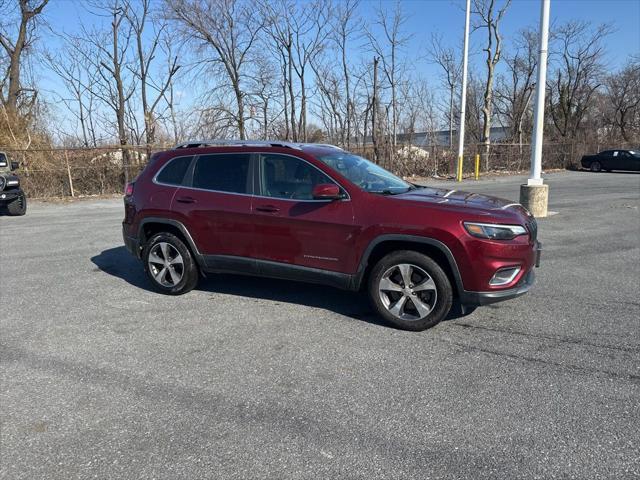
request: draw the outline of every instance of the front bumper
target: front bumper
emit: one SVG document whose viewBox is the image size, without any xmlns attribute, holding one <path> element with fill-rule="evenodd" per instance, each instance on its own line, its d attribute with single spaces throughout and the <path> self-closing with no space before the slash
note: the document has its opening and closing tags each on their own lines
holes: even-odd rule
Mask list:
<svg viewBox="0 0 640 480">
<path fill-rule="evenodd" d="M 463 291 L 460 297 L 460 304 L 467 306 L 479 306 L 491 304 L 515 298 L 526 294 L 531 288 L 535 281 L 535 272 L 531 268 L 515 286 L 509 289 L 483 292 Z M 540 262 L 542 249 L 542 242 L 536 242 L 535 257 L 535 262 L 534 264 L 536 268 L 540 266 Z"/>
<path fill-rule="evenodd" d="M 464 291 L 460 296 L 460 304 L 467 306 L 481 306 L 499 302 L 515 298 L 523 295 L 528 292 L 533 285 L 535 280 L 535 273 L 532 269 L 517 286 L 504 290 L 485 292 L 474 292 Z"/>
<path fill-rule="evenodd" d="M 20 189 L 13 189 L 11 190 L 4 190 L 0 192 L 0 203 L 6 202 L 10 202 L 23 195 L 23 191 Z"/>
</svg>

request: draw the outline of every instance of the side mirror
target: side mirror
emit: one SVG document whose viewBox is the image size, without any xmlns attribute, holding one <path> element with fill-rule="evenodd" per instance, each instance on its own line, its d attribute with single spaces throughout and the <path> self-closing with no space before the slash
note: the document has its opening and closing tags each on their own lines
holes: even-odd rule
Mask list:
<svg viewBox="0 0 640 480">
<path fill-rule="evenodd" d="M 11 165 L 11 170 L 13 171 L 19 169 L 20 165 L 19 162 L 14 162 L 12 161 L 10 165 Z"/>
<path fill-rule="evenodd" d="M 319 200 L 335 200 L 343 198 L 343 197 L 338 186 L 334 184 L 318 184 L 313 187 L 312 194 L 313 198 Z"/>
</svg>

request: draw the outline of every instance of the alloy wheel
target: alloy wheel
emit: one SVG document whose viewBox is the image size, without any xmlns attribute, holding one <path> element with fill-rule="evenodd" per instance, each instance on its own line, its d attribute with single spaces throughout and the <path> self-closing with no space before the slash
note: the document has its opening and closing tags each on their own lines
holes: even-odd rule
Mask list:
<svg viewBox="0 0 640 480">
<path fill-rule="evenodd" d="M 378 291 L 380 299 L 385 308 L 394 316 L 403 320 L 416 321 L 424 319 L 435 307 L 437 300 L 437 289 L 432 277 L 422 268 L 414 264 L 402 263 L 393 266 L 385 271 L 379 282 Z"/>
<path fill-rule="evenodd" d="M 167 242 L 158 242 L 150 249 L 147 260 L 149 269 L 155 281 L 159 284 L 165 287 L 174 287 L 179 284 L 183 277 L 184 273 L 184 262 L 182 256 L 176 248 L 171 244 Z"/>
</svg>

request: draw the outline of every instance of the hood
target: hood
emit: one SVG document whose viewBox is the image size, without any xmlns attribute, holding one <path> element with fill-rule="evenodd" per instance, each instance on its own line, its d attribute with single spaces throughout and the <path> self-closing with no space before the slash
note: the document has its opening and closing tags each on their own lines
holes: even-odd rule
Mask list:
<svg viewBox="0 0 640 480">
<path fill-rule="evenodd" d="M 394 198 L 424 203 L 432 206 L 441 207 L 468 208 L 485 212 L 524 215 L 531 218 L 531 214 L 520 204 L 512 201 L 496 197 L 452 189 L 448 189 L 425 187 L 394 196 Z"/>
</svg>

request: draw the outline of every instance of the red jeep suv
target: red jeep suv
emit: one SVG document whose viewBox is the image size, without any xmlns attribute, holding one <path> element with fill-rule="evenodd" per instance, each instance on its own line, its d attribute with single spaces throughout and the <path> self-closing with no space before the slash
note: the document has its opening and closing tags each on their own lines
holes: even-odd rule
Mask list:
<svg viewBox="0 0 640 480">
<path fill-rule="evenodd" d="M 246 274 L 324 284 L 355 291 L 365 287 L 376 311 L 389 322 L 402 329 L 423 330 L 436 324 L 447 315 L 456 297 L 463 307 L 487 304 L 520 296 L 531 288 L 540 253 L 535 219 L 521 205 L 496 198 L 461 191 L 414 186 L 361 157 L 330 145 L 243 141 L 193 141 L 155 155 L 137 179 L 126 187 L 123 237 L 128 250 L 141 259 L 152 285 L 160 292 L 177 295 L 194 289 L 200 276 L 221 272 Z"/>
</svg>

